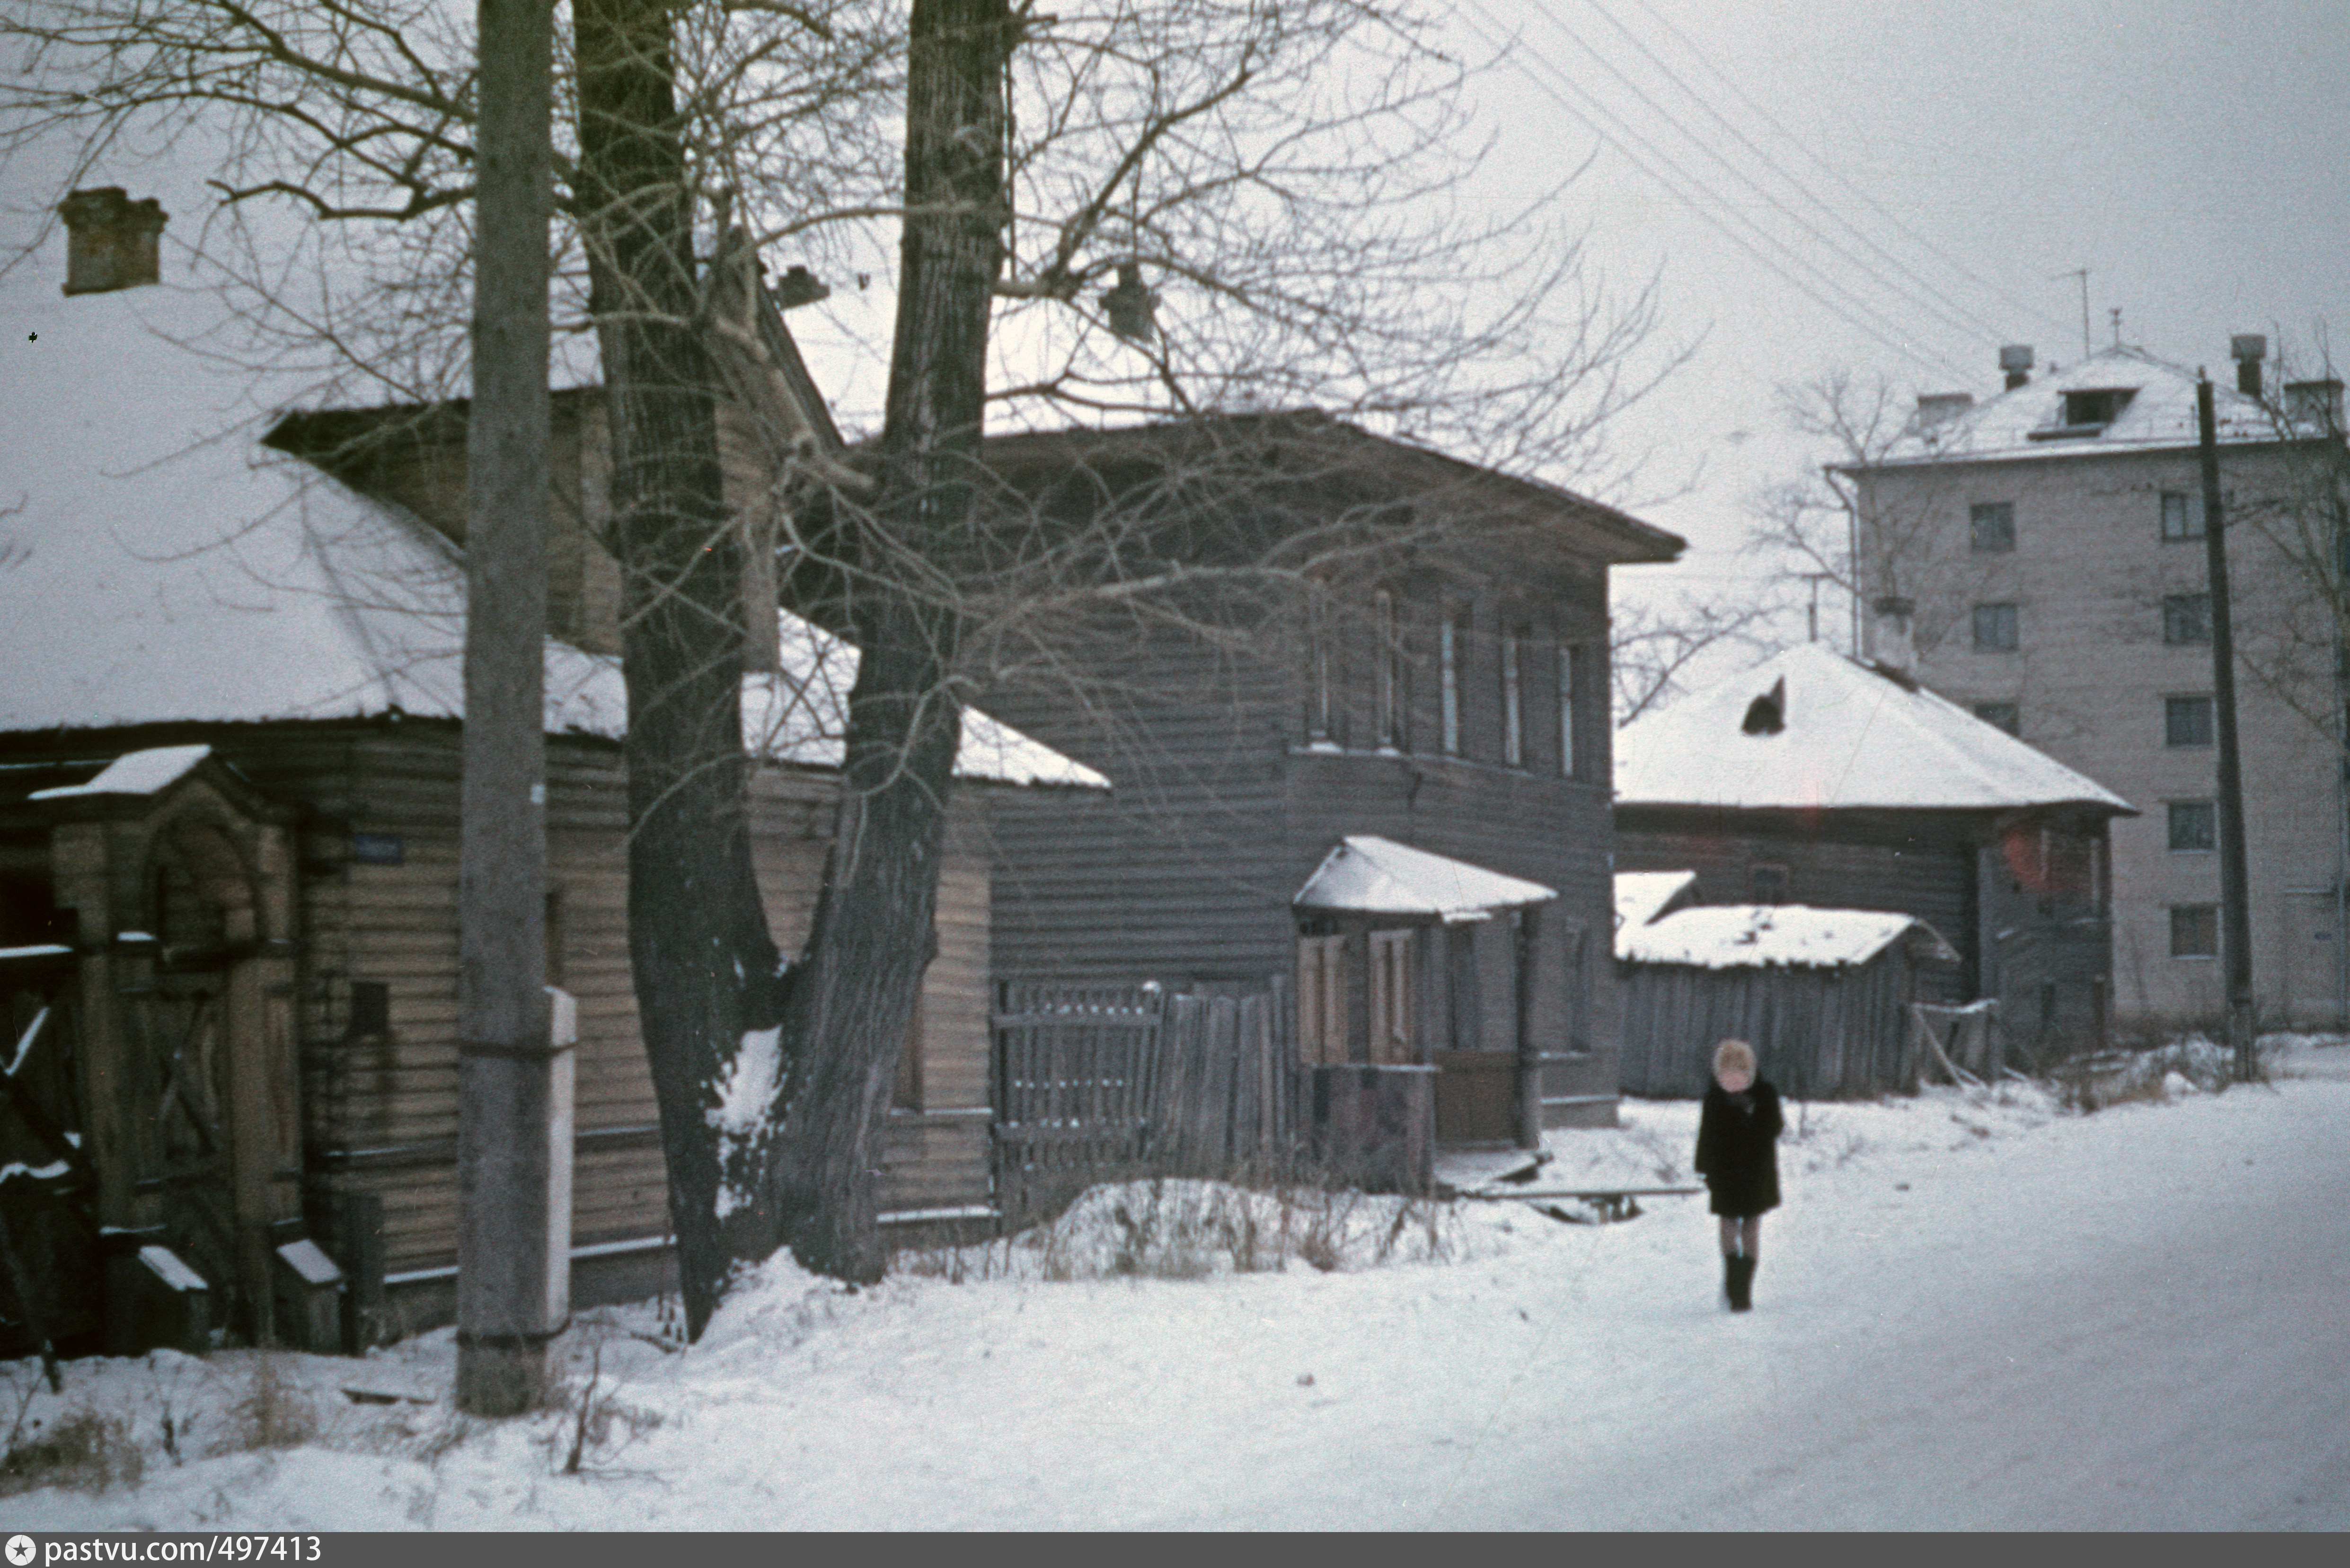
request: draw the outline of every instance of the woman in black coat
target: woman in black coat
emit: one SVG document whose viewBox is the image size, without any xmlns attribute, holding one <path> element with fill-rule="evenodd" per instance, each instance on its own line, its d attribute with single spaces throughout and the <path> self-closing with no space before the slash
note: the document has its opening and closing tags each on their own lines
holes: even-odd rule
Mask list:
<svg viewBox="0 0 2350 1568">
<path fill-rule="evenodd" d="M 1760 1217 L 1781 1203 L 1774 1146 L 1784 1126 L 1776 1089 L 1757 1075 L 1753 1051 L 1744 1041 L 1721 1041 L 1714 1056 L 1714 1080 L 1704 1096 L 1693 1165 L 1710 1186 L 1711 1212 L 1720 1217 L 1721 1245 L 1724 1259 L 1724 1289 L 1733 1312 L 1752 1309 L 1752 1284 L 1757 1264 Z"/>
</svg>

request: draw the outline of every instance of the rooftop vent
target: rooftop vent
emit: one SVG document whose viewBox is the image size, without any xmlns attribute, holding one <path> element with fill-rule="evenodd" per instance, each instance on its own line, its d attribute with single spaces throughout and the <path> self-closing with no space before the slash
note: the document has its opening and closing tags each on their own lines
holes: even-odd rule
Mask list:
<svg viewBox="0 0 2350 1568">
<path fill-rule="evenodd" d="M 2256 335 L 2234 335 L 2230 339 L 2230 354 L 2237 363 L 2239 393 L 2258 400 L 2262 394 L 2262 365 L 2267 347 L 2265 336 Z"/>
<path fill-rule="evenodd" d="M 131 202 L 121 187 L 107 187 L 72 192 L 57 209 L 68 233 L 68 275 L 62 290 L 68 296 L 114 291 L 159 282 L 158 241 L 168 217 L 154 198 Z"/>
<path fill-rule="evenodd" d="M 2028 345 L 2005 345 L 1999 350 L 1999 365 L 2005 377 L 2005 390 L 2016 390 L 2028 384 L 2034 359 L 2033 348 Z"/>
<path fill-rule="evenodd" d="M 1783 676 L 1775 680 L 1769 691 L 1753 699 L 1742 723 L 1742 732 L 1750 735 L 1777 734 L 1785 728 L 1785 683 Z"/>
</svg>

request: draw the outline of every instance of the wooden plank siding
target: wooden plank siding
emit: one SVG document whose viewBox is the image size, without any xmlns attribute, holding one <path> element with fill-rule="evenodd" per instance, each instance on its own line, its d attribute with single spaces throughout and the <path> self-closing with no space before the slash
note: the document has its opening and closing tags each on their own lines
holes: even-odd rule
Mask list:
<svg viewBox="0 0 2350 1568">
<path fill-rule="evenodd" d="M 302 1078 L 305 1206 L 312 1231 L 337 1256 L 350 1256 L 349 1238 L 339 1233 L 343 1193 L 371 1192 L 383 1200 L 385 1272 L 416 1278 L 405 1322 L 419 1327 L 443 1311 L 457 1229 L 459 787 L 463 737 L 453 722 L 411 721 L 124 731 L 75 754 L 203 739 L 270 800 L 296 809 L 298 855 L 296 1006 Z M 639 1033 L 628 938 L 625 777 L 619 745 L 587 737 L 548 738 L 549 973 L 578 1000 L 572 1241 L 577 1249 L 660 1242 L 669 1231 L 666 1176 L 650 1076 Z M 959 790 L 952 805 L 940 893 L 938 955 L 925 976 L 918 1038 L 920 1100 L 891 1112 L 884 1146 L 881 1209 L 983 1208 L 989 1204 L 990 909 L 988 794 Z M 772 931 L 786 953 L 803 940 L 829 845 L 837 784 L 830 773 L 769 767 L 754 772 L 751 797 L 753 854 Z M 597 1258 L 576 1272 L 575 1302 L 592 1304 L 606 1273 L 616 1289 L 641 1292 L 648 1276 L 642 1256 L 629 1252 L 625 1268 Z M 361 1029 L 356 1001 L 365 987 L 382 987 L 384 1027 Z M 361 835 L 380 853 L 397 841 L 397 864 L 380 864 L 354 851 Z"/>
<path fill-rule="evenodd" d="M 1375 744 L 1382 645 L 1369 613 L 1337 617 L 1332 626 L 1330 725 L 1320 733 L 1305 615 L 1291 615 L 1248 656 L 1162 637 L 1105 648 L 1087 671 L 1117 702 L 1076 703 L 1066 690 L 999 686 L 982 699 L 990 711 L 1117 781 L 1109 799 L 1013 801 L 996 814 L 995 952 L 1000 974 L 1025 980 L 1097 984 L 1158 980 L 1178 989 L 1254 991 L 1295 968 L 1298 924 L 1288 902 L 1342 836 L 1367 832 L 1557 888 L 1562 896 L 1536 919 L 1532 1033 L 1545 1060 L 1542 1090 L 1549 1125 L 1613 1120 L 1614 980 L 1605 956 L 1612 919 L 1604 573 L 1552 569 L 1516 582 L 1427 570 L 1394 578 L 1396 659 L 1388 679 L 1401 724 L 1391 751 Z M 1473 944 L 1483 1004 L 1478 1050 L 1513 1052 L 1518 1039 L 1508 921 L 1480 929 Z M 1448 607 L 1466 627 L 1456 649 L 1460 754 L 1443 753 L 1436 628 Z M 1575 777 L 1561 776 L 1559 649 L 1585 649 Z M 1501 639 L 1517 628 L 1527 634 L 1519 657 L 1520 761 L 1505 763 Z"/>
</svg>

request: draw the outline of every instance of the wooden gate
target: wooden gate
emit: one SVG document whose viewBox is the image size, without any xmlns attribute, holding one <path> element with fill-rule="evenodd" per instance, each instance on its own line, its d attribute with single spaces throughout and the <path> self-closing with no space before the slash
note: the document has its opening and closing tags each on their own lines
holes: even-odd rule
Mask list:
<svg viewBox="0 0 2350 1568">
<path fill-rule="evenodd" d="M 101 1325 L 98 1232 L 91 1207 L 95 1184 L 81 1148 L 84 1125 L 71 1002 L 73 963 L 70 949 L 47 944 L 0 951 L 0 1043 L 8 1053 L 0 1064 L 0 1355 L 41 1351 L 93 1336 Z"/>
</svg>

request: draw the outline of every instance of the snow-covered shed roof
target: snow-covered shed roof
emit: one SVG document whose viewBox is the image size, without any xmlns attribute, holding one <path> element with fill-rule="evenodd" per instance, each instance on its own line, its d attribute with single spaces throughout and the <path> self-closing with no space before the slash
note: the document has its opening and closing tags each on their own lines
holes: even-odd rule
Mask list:
<svg viewBox="0 0 2350 1568">
<path fill-rule="evenodd" d="M 1506 910 L 1549 901 L 1558 895 L 1549 888 L 1367 834 L 1344 837 L 1292 899 L 1295 907 L 1313 910 L 1438 917 L 1449 924 L 1482 920 Z"/>
<path fill-rule="evenodd" d="M 0 279 L 0 730 L 84 729 L 175 721 L 251 722 L 404 715 L 461 717 L 464 581 L 460 555 L 431 527 L 259 442 L 277 410 L 310 389 L 300 370 L 252 370 L 225 302 L 210 291 L 167 284 L 63 297 L 62 235 Z M 779 761 L 837 764 L 847 684 L 827 677 L 853 668 L 853 653 L 785 614 L 789 702 L 776 701 L 774 679 L 744 695 L 754 737 Z M 546 713 L 548 731 L 619 738 L 628 707 L 617 661 L 548 639 Z M 959 767 L 966 777 L 1102 787 L 1102 775 L 973 712 Z"/>
<path fill-rule="evenodd" d="M 2116 346 L 1987 400 L 1978 406 L 1907 433 L 1876 466 L 1906 466 L 1936 462 L 2049 459 L 2101 452 L 2192 447 L 2199 443 L 2196 373 L 2131 348 Z M 2221 442 L 2277 441 L 2288 434 L 2257 400 L 2214 379 L 2215 432 Z M 2067 415 L 2080 411 L 2079 400 L 2066 395 L 2102 392 L 2128 394 L 2108 421 L 2073 421 Z"/>
<path fill-rule="evenodd" d="M 1767 966 L 1812 967 L 1856 966 L 1866 963 L 1896 941 L 1915 935 L 1933 961 L 1956 962 L 1959 956 L 1930 926 L 1907 914 L 1791 906 L 1735 905 L 1686 908 L 1648 924 L 1621 926 L 1617 933 L 1616 956 L 1626 961 L 1717 969 Z"/>
<path fill-rule="evenodd" d="M 1627 725 L 1615 738 L 1616 791 L 1618 806 L 1648 805 L 1765 809 L 1926 808 L 1996 810 L 2075 804 L 2135 815 L 2127 801 L 1945 699 L 1817 646 L 1805 643 Z"/>
<path fill-rule="evenodd" d="M 1648 925 L 1658 919 L 1669 905 L 1695 887 L 1696 873 L 1687 870 L 1651 872 L 1616 872 L 1613 877 L 1616 929 L 1619 931 Z"/>
</svg>

